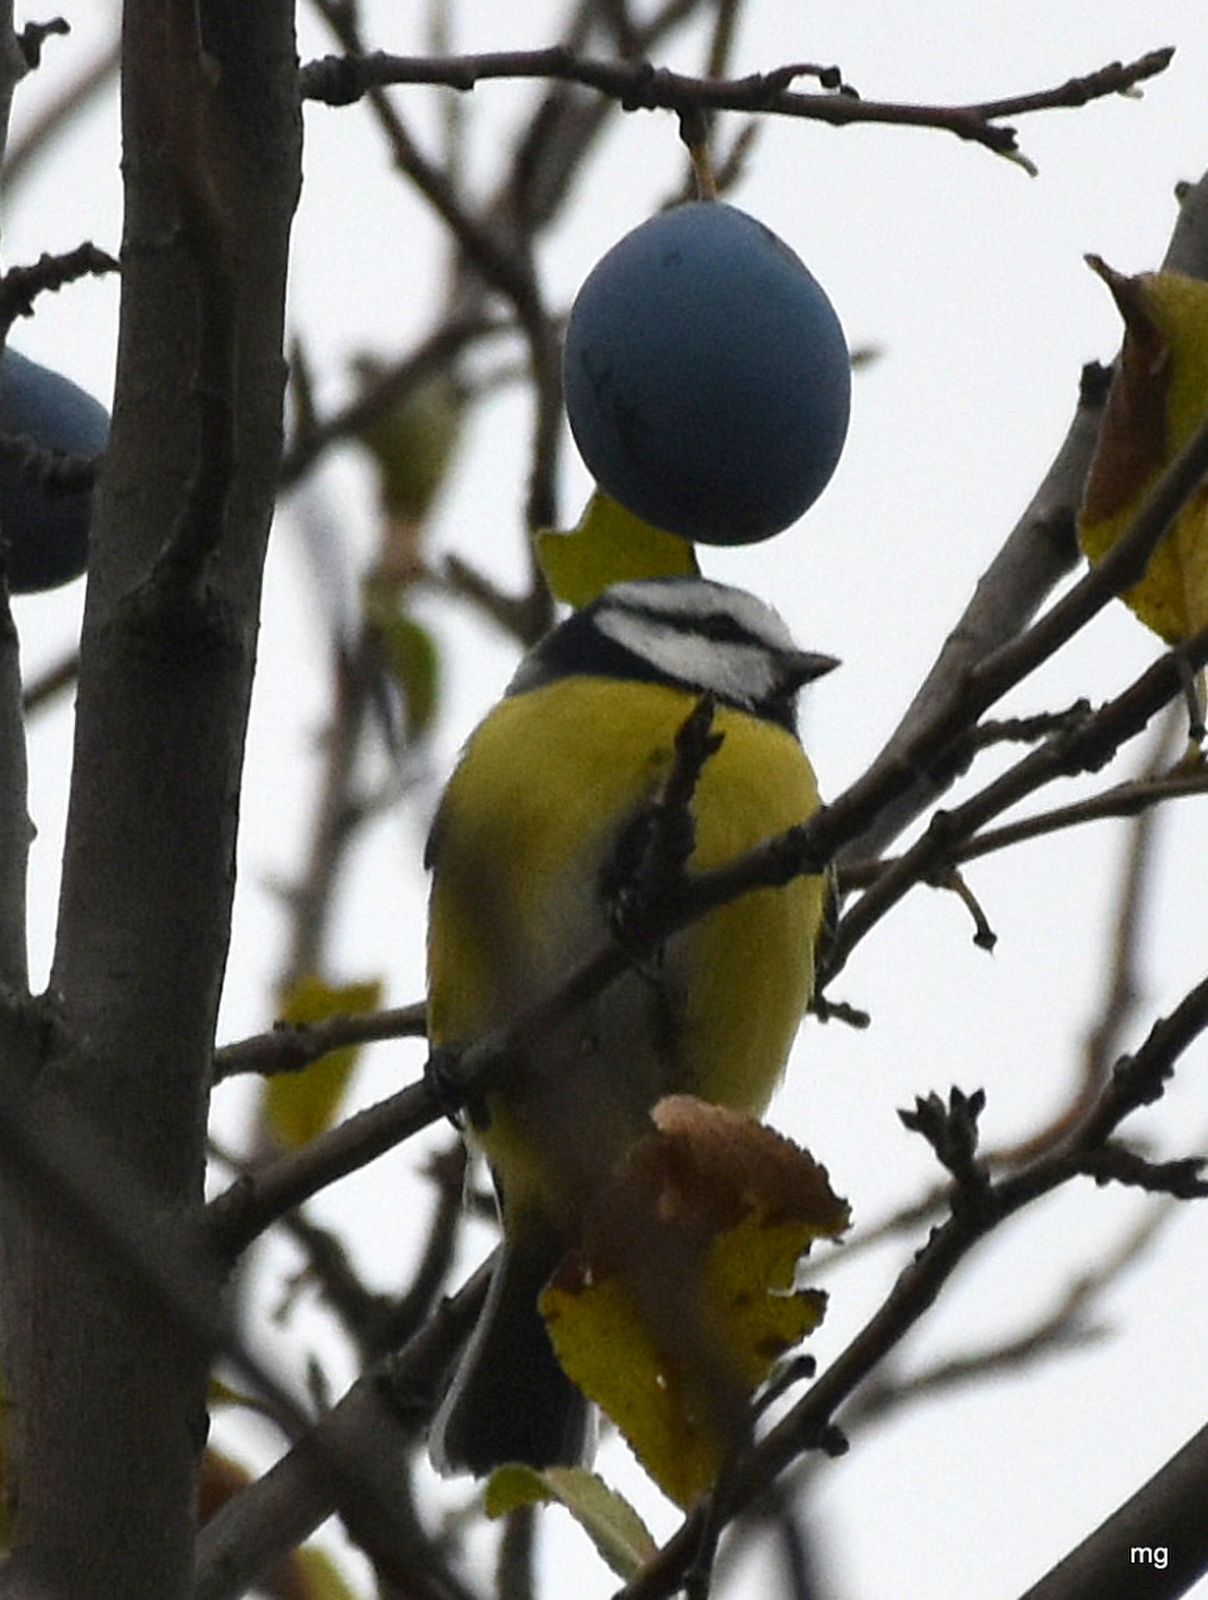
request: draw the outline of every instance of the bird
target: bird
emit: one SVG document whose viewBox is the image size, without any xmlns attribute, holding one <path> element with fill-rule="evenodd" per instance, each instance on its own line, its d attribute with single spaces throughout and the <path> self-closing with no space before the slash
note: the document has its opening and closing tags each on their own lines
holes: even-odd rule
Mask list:
<svg viewBox="0 0 1208 1600">
<path fill-rule="evenodd" d="M 525 655 L 504 695 L 469 737 L 438 805 L 429 838 L 428 1011 L 431 1048 L 455 1048 L 513 1022 L 605 943 L 675 758 L 676 736 L 704 695 L 712 698 L 714 741 L 691 796 L 689 872 L 718 867 L 813 814 L 821 805 L 814 772 L 796 731 L 797 691 L 838 664 L 832 656 L 800 650 L 779 614 L 749 592 L 695 575 L 618 582 L 554 628 Z M 813 991 L 816 947 L 827 904 L 828 880 L 820 874 L 747 893 L 672 934 L 652 957 L 638 961 L 592 1001 L 523 1043 L 520 1070 L 505 1070 L 465 1110 L 466 1142 L 486 1155 L 503 1225 L 484 1306 L 433 1420 L 428 1449 L 438 1471 L 482 1476 L 510 1460 L 543 1467 L 586 1460 L 593 1434 L 589 1405 L 558 1364 L 538 1308 L 539 1295 L 575 1238 L 587 1204 L 649 1124 L 649 1111 L 663 1095 L 685 1093 L 756 1116 L 766 1109 Z"/>
</svg>

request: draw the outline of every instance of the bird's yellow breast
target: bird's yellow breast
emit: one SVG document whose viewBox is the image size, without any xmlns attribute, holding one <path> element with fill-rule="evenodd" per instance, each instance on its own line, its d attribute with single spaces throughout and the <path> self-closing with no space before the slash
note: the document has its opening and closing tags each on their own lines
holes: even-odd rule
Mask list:
<svg viewBox="0 0 1208 1600">
<path fill-rule="evenodd" d="M 601 884 L 626 825 L 656 796 L 671 767 L 675 737 L 697 697 L 669 686 L 583 676 L 566 678 L 502 701 L 473 734 L 450 781 L 435 825 L 429 943 L 430 1024 L 433 1043 L 467 1042 L 552 990 L 574 963 L 601 947 L 608 934 L 608 903 Z M 680 932 L 649 970 L 628 974 L 601 996 L 575 1038 L 556 1047 L 571 1060 L 540 1063 L 548 1086 L 513 1098 L 504 1089 L 488 1098 L 488 1122 L 479 1135 L 510 1204 L 520 1192 L 557 1188 L 558 1143 L 568 1170 L 590 1182 L 613 1161 L 652 1102 L 664 1093 L 681 1090 L 758 1115 L 775 1087 L 813 985 L 814 949 L 825 897 L 824 880 L 805 877 L 782 889 L 754 891 Z M 694 798 L 695 870 L 713 868 L 810 815 L 819 804 L 813 772 L 797 740 L 778 725 L 723 706 L 714 721 L 723 744 L 706 763 Z"/>
</svg>

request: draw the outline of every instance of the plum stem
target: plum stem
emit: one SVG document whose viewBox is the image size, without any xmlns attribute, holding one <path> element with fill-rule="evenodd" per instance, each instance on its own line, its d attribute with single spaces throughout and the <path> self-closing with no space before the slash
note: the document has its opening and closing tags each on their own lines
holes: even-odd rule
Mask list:
<svg viewBox="0 0 1208 1600">
<path fill-rule="evenodd" d="M 698 104 L 682 106 L 679 111 L 679 126 L 680 138 L 688 149 L 699 199 L 703 201 L 714 201 L 718 199 L 718 186 L 708 146 L 708 121 L 704 109 Z"/>
</svg>

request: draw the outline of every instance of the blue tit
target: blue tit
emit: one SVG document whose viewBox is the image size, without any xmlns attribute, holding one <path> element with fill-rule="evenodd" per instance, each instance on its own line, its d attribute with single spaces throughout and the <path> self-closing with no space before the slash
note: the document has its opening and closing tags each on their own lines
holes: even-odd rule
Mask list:
<svg viewBox="0 0 1208 1600">
<path fill-rule="evenodd" d="M 504 697 L 472 734 L 444 794 L 430 838 L 429 1023 L 432 1046 L 463 1044 L 509 1023 L 609 940 L 616 900 L 673 763 L 676 735 L 704 692 L 714 696 L 720 746 L 705 763 L 693 797 L 691 869 L 714 869 L 812 814 L 820 805 L 814 774 L 795 731 L 797 690 L 835 665 L 833 658 L 801 651 L 776 613 L 749 593 L 693 576 L 619 583 L 557 627 L 526 655 Z M 484 1309 L 433 1424 L 430 1449 L 440 1470 L 482 1473 L 509 1459 L 541 1466 L 582 1460 L 588 1448 L 589 1407 L 558 1365 L 537 1306 L 539 1294 L 576 1236 L 585 1207 L 633 1141 L 649 1130 L 649 1109 L 664 1095 L 682 1092 L 759 1116 L 777 1084 L 814 983 L 814 952 L 828 889 L 823 877 L 802 877 L 782 888 L 753 891 L 673 935 L 654 959 L 639 964 L 547 1035 L 528 1039 L 514 1090 L 501 1082 L 468 1108 L 467 1136 L 490 1162 L 504 1229 Z"/>
</svg>

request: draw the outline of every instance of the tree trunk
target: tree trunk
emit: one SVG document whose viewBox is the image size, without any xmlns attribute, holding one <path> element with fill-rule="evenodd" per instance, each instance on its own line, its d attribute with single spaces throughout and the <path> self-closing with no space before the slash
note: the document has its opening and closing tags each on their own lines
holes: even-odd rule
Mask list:
<svg viewBox="0 0 1208 1600">
<path fill-rule="evenodd" d="M 261 573 L 281 452 L 284 294 L 289 230 L 300 179 L 300 130 L 291 0 L 127 0 L 123 28 L 124 227 L 121 321 L 112 440 L 96 498 L 58 934 L 50 989 L 35 1015 L 8 1016 L 9 1084 L 4 1124 L 17 1158 L 3 1163 L 0 1273 L 12 1484 L 17 1492 L 16 1544 L 0 1593 L 173 1599 L 191 1588 L 195 1466 L 204 1439 L 206 1388 L 221 1282 L 198 1248 L 211 1048 L 228 943 L 242 756 L 255 653 Z"/>
</svg>

